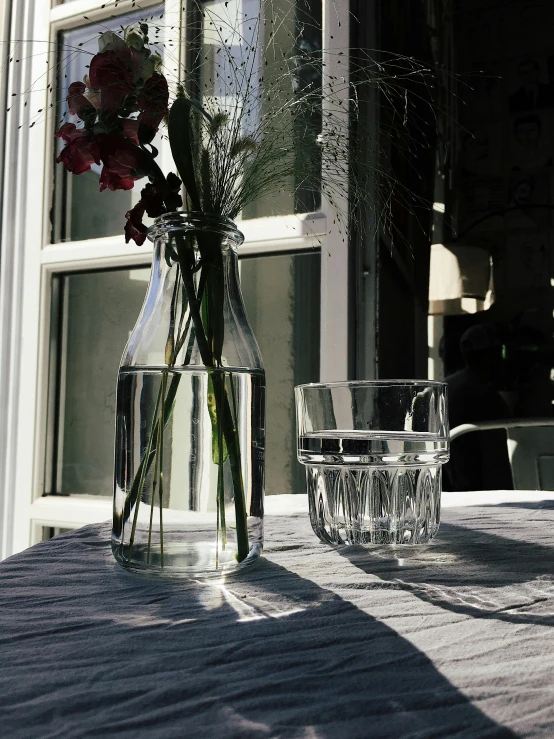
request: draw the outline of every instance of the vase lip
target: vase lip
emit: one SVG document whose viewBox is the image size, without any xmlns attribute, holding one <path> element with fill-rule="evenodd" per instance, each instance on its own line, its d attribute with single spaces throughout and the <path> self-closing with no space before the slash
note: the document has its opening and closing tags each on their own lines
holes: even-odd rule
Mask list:
<svg viewBox="0 0 554 739">
<path fill-rule="evenodd" d="M 222 215 L 197 211 L 173 211 L 161 215 L 155 219 L 153 224 L 148 230 L 148 237 L 152 242 L 157 238 L 162 237 L 172 232 L 186 230 L 200 230 L 210 232 L 215 232 L 228 238 L 236 246 L 240 246 L 244 241 L 244 236 L 232 220 Z"/>
</svg>

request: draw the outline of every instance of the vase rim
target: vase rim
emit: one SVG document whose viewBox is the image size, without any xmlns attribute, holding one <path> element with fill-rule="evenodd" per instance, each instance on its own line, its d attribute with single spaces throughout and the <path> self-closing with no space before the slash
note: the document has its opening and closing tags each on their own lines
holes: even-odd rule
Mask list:
<svg viewBox="0 0 554 739">
<path fill-rule="evenodd" d="M 226 237 L 233 242 L 235 246 L 240 246 L 244 241 L 244 236 L 231 219 L 218 214 L 206 213 L 199 211 L 171 211 L 156 218 L 153 224 L 148 230 L 148 238 L 152 241 L 171 232 L 186 230 L 199 230 L 215 232 Z"/>
</svg>

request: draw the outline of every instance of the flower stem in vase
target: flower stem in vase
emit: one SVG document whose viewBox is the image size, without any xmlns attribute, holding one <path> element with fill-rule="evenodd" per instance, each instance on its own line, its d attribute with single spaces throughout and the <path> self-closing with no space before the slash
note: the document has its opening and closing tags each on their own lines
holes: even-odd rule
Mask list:
<svg viewBox="0 0 554 739">
<path fill-rule="evenodd" d="M 217 489 L 216 502 L 217 513 L 216 530 L 216 570 L 218 565 L 219 541 L 219 534 L 221 530 L 221 547 L 224 552 L 227 542 L 226 520 L 223 475 L 223 467 L 224 463 L 228 457 L 228 451 L 223 436 L 223 431 L 222 424 L 218 422 L 215 398 L 215 392 L 213 382 L 213 378 L 209 375 L 208 382 L 208 410 L 212 425 L 212 459 L 214 463 L 218 465 Z M 219 407 L 222 407 L 223 398 L 220 397 Z"/>
<path fill-rule="evenodd" d="M 156 438 L 156 448 L 157 446 L 157 434 L 152 430 L 148 438 L 146 449 L 132 486 L 129 497 L 132 497 L 133 490 L 136 490 L 135 495 L 135 508 L 131 533 L 129 543 L 129 552 L 128 559 L 132 560 L 132 552 L 135 536 L 141 497 L 141 493 L 143 489 L 146 476 L 149 466 L 147 461 L 153 452 L 154 435 Z M 161 403 L 162 397 L 160 392 L 158 395 L 154 412 L 153 418 L 156 419 Z M 158 425 L 156 421 L 156 430 Z"/>
<path fill-rule="evenodd" d="M 161 565 L 163 568 L 163 515 L 162 511 L 163 503 L 163 447 L 164 427 L 165 425 L 163 415 L 167 383 L 167 371 L 162 372 L 162 383 L 159 395 L 163 402 L 158 404 L 160 408 L 160 414 L 158 419 L 155 419 L 157 433 L 155 433 L 156 438 L 155 453 L 155 470 L 152 488 L 147 550 L 147 563 L 150 564 L 153 516 L 157 489 L 159 491 L 160 511 L 160 541 Z"/>
<path fill-rule="evenodd" d="M 182 236 L 175 236 L 177 254 L 185 287 L 188 295 L 189 307 L 199 351 L 205 366 L 214 368 L 222 366 L 221 357 L 223 342 L 223 318 L 221 314 L 223 305 L 221 270 L 220 251 L 218 243 L 211 242 L 208 234 L 196 234 L 197 241 L 202 261 L 202 278 L 206 270 L 211 270 L 205 279 L 206 289 L 200 300 L 196 293 L 194 282 L 194 263 L 192 243 L 193 236 L 191 233 L 188 245 Z M 237 549 L 237 558 L 240 563 L 248 556 L 249 547 L 246 506 L 241 465 L 240 445 L 230 406 L 224 377 L 217 373 L 212 373 L 215 404 L 215 423 L 222 426 L 222 435 L 227 447 L 233 484 L 236 525 Z M 219 515 L 221 515 L 221 497 L 218 489 Z M 201 310 L 206 294 L 206 310 Z M 221 456 L 218 464 L 224 464 Z"/>
<path fill-rule="evenodd" d="M 223 477 L 223 466 L 226 450 L 229 460 L 233 485 L 237 547 L 237 559 L 240 563 L 248 556 L 249 547 L 246 506 L 242 473 L 240 446 L 238 438 L 238 430 L 234 421 L 230 405 L 224 376 L 218 375 L 213 375 L 214 394 L 216 405 L 216 412 L 215 431 L 221 440 L 221 454 L 218 460 L 218 491 L 217 496 L 219 517 L 221 521 L 222 549 L 226 547 L 226 522 Z"/>
<path fill-rule="evenodd" d="M 124 523 L 128 518 L 135 505 L 135 509 L 129 545 L 129 560 L 132 553 L 132 546 L 134 542 L 140 499 L 146 477 L 155 458 L 160 430 L 160 419 L 158 415 L 161 404 L 163 408 L 163 426 L 167 425 L 171 417 L 181 376 L 176 374 L 172 379 L 166 396 L 162 404 L 162 388 L 160 388 L 156 402 L 148 441 L 130 490 L 126 497 L 124 507 L 121 515 L 114 519 L 114 534 L 121 536 Z"/>
<path fill-rule="evenodd" d="M 195 342 L 203 363 L 210 371 L 222 368 L 223 326 L 223 282 L 219 243 L 207 234 L 196 235 L 200 260 L 196 263 L 194 255 L 194 236 L 175 236 L 179 273 L 175 284 L 165 359 L 169 370 L 174 365 L 188 335 L 183 367 L 189 365 Z M 226 372 L 209 371 L 208 411 L 212 425 L 212 459 L 218 466 L 217 478 L 216 569 L 219 565 L 219 543 L 224 551 L 227 545 L 227 521 L 225 503 L 224 464 L 228 459 L 231 473 L 236 524 L 237 558 L 239 563 L 248 556 L 249 548 L 245 494 L 241 463 L 241 453 L 237 426 L 231 406 Z M 163 542 L 163 444 L 164 430 L 172 414 L 181 374 L 173 376 L 168 388 L 168 370 L 164 370 L 152 420 L 148 442 L 125 503 L 123 521 L 135 505 L 128 557 L 131 561 L 142 492 L 150 467 L 154 464 L 147 551 L 147 564 L 151 558 L 153 515 L 156 497 L 160 504 L 160 563 L 164 567 Z M 182 292 L 180 321 L 174 320 L 178 291 Z M 233 396 L 232 375 L 229 375 L 230 392 Z M 195 276 L 198 272 L 198 287 L 196 291 Z"/>
<path fill-rule="evenodd" d="M 163 530 L 163 457 L 164 435 L 164 428 L 165 426 L 164 419 L 160 416 L 159 427 L 159 454 L 158 461 L 159 489 L 159 509 L 160 529 L 159 533 L 160 545 L 160 564 L 163 569 L 164 566 L 164 552 L 163 541 L 164 537 Z M 162 374 L 162 397 L 165 397 L 168 373 L 165 370 Z M 153 499 L 155 494 L 155 488 L 153 491 Z"/>
</svg>

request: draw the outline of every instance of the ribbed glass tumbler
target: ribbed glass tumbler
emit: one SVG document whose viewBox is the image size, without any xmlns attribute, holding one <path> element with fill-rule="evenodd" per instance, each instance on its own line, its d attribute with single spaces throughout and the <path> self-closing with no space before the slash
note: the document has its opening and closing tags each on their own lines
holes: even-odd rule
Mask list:
<svg viewBox="0 0 554 739">
<path fill-rule="evenodd" d="M 442 465 L 449 460 L 449 434 L 447 414 L 447 385 L 441 382 L 408 380 L 389 380 L 300 385 L 295 389 L 296 397 L 298 444 L 298 459 L 306 468 L 311 523 L 315 533 L 323 541 L 333 545 L 414 544 L 428 543 L 439 529 L 442 479 Z"/>
</svg>

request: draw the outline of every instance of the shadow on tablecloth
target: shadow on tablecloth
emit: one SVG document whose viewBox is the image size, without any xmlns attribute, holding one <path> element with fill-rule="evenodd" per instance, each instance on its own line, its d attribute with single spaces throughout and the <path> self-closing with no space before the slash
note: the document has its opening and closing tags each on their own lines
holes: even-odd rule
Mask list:
<svg viewBox="0 0 554 739">
<path fill-rule="evenodd" d="M 367 550 L 360 547 L 337 548 L 338 553 L 364 572 L 377 576 L 384 586 L 407 590 L 420 598 L 454 612 L 480 618 L 490 618 L 518 624 L 554 626 L 554 507 L 550 501 L 543 501 L 444 510 L 446 521 L 442 523 L 437 538 L 429 545 L 418 547 L 377 547 Z M 369 587 L 380 587 L 373 582 Z"/>
<path fill-rule="evenodd" d="M 266 559 L 241 580 L 206 585 L 151 579 L 125 572 L 113 562 L 108 546 L 108 526 L 89 526 L 27 550 L 0 564 L 0 681 L 3 735 L 18 738 L 128 737 L 134 739 L 209 737 L 220 739 L 339 739 L 455 737 L 512 737 L 512 732 L 494 722 L 468 701 L 412 643 L 347 600 Z"/>
</svg>

